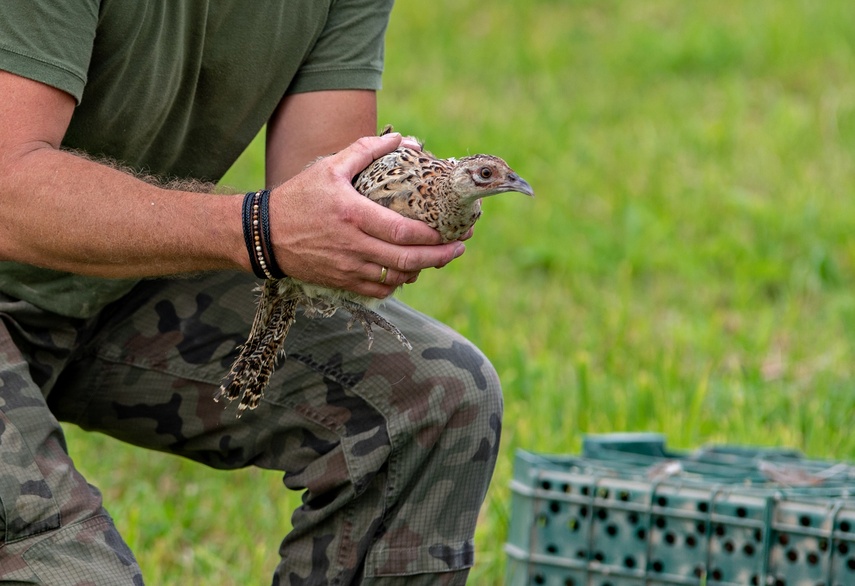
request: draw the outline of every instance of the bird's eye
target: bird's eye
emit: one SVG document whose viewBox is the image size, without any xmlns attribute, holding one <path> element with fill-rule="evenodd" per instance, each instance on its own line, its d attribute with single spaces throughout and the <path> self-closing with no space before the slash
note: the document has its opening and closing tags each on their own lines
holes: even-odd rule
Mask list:
<svg viewBox="0 0 855 586">
<path fill-rule="evenodd" d="M 492 176 L 493 172 L 489 167 L 482 167 L 479 173 L 480 175 L 483 179 L 488 179 Z"/>
</svg>

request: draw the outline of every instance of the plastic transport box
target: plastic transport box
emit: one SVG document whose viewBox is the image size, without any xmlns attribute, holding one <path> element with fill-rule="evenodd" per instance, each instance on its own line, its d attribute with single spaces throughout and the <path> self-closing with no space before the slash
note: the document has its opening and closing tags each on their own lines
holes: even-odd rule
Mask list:
<svg viewBox="0 0 855 586">
<path fill-rule="evenodd" d="M 810 460 L 793 450 L 714 446 L 687 453 L 668 452 L 663 437 L 656 434 L 614 434 L 585 437 L 582 456 L 539 455 L 520 450 L 516 455 L 512 485 L 512 511 L 507 552 L 507 585 L 592 586 L 668 585 L 769 586 L 855 586 L 855 468 L 846 463 Z"/>
</svg>

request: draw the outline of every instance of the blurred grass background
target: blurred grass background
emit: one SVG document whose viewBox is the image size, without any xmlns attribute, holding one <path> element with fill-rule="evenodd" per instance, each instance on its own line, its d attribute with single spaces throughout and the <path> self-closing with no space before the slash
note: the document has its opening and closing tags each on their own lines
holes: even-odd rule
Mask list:
<svg viewBox="0 0 855 586">
<path fill-rule="evenodd" d="M 485 151 L 502 156 L 536 188 L 535 200 L 512 194 L 491 199 L 464 256 L 441 271 L 430 271 L 400 295 L 405 301 L 453 326 L 474 341 L 493 361 L 505 385 L 506 417 L 500 460 L 477 533 L 478 558 L 470 583 L 502 584 L 513 449 L 575 453 L 583 433 L 648 430 L 666 433 L 670 448 L 690 448 L 706 442 L 791 446 L 817 457 L 855 460 L 853 358 L 855 339 L 855 179 L 852 154 L 855 143 L 855 19 L 849 3 L 835 0 L 697 0 L 512 0 L 498 3 L 440 0 L 430 3 L 398 2 L 388 34 L 385 88 L 380 94 L 380 122 L 425 139 L 427 148 L 444 157 Z M 148 453 L 70 428 L 70 448 L 81 470 L 105 491 L 106 503 L 152 584 L 267 584 L 298 495 L 287 495 L 277 475 L 252 470 L 223 474 L 164 455 Z M 261 140 L 256 141 L 223 181 L 242 189 L 255 189 L 262 181 Z"/>
</svg>

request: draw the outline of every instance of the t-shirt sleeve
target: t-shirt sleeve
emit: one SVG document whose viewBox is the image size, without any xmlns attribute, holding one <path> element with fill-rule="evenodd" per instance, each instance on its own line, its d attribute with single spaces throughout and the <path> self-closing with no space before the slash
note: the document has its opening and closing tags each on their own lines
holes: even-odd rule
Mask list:
<svg viewBox="0 0 855 586">
<path fill-rule="evenodd" d="M 380 89 L 384 58 L 384 42 L 393 0 L 335 0 L 331 6 L 326 24 L 311 51 L 299 69 L 289 88 L 288 93 L 297 93 L 333 89 Z"/>
<path fill-rule="evenodd" d="M 99 9 L 97 0 L 1 0 L 0 5 L 0 69 L 50 85 L 71 94 L 79 103 L 82 95 L 96 31 Z"/>
</svg>

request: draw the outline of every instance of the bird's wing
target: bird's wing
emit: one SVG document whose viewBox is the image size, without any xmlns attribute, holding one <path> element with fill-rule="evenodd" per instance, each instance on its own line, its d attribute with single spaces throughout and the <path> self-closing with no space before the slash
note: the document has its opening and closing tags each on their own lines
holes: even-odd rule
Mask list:
<svg viewBox="0 0 855 586">
<path fill-rule="evenodd" d="M 418 179 L 418 175 L 414 167 L 408 164 L 407 156 L 402 157 L 399 150 L 386 155 L 375 161 L 353 180 L 355 189 L 370 199 L 405 216 L 408 209 L 407 202 L 415 190 Z"/>
<path fill-rule="evenodd" d="M 436 158 L 428 152 L 421 152 L 406 148 L 401 148 L 378 159 L 353 180 L 355 189 L 370 199 L 405 216 L 424 221 L 424 199 L 430 192 L 434 183 L 452 164 Z"/>
</svg>

